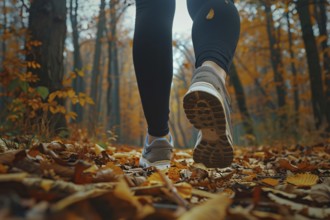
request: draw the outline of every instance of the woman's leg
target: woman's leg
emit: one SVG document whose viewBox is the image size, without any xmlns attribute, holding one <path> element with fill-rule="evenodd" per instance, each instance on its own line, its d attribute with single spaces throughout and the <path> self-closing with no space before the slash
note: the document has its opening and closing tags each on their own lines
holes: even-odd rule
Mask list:
<svg viewBox="0 0 330 220">
<path fill-rule="evenodd" d="M 222 68 L 227 74 L 232 61 L 239 37 L 240 29 L 240 20 L 239 15 L 233 1 L 229 0 L 187 0 L 188 9 L 191 17 L 193 20 L 192 37 L 196 60 L 196 68 L 202 65 L 204 62 L 209 61 L 213 62 Z M 213 17 L 211 14 L 213 9 Z"/>
<path fill-rule="evenodd" d="M 232 162 L 234 156 L 233 152 L 232 129 L 230 117 L 230 103 L 228 94 L 225 85 L 225 78 L 231 64 L 238 41 L 240 29 L 240 20 L 237 10 L 232 1 L 228 0 L 187 0 L 189 12 L 193 20 L 192 38 L 193 42 L 196 59 L 196 69 L 193 75 L 192 83 L 184 98 L 184 107 L 186 115 L 195 128 L 200 130 L 193 154 L 194 162 L 201 163 L 208 167 L 214 167 L 221 168 L 229 166 Z"/>
<path fill-rule="evenodd" d="M 169 116 L 169 102 L 173 71 L 172 42 L 172 26 L 175 9 L 175 0 L 136 0 L 136 17 L 135 30 L 133 44 L 133 59 L 139 90 L 144 112 L 148 126 L 148 133 L 153 136 L 157 137 L 166 136 L 169 132 L 168 122 Z"/>
</svg>

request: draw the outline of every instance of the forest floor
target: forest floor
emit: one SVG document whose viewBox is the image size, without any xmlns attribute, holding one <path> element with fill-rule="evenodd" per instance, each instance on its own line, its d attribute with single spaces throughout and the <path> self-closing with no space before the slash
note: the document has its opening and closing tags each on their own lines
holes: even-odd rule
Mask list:
<svg viewBox="0 0 330 220">
<path fill-rule="evenodd" d="M 103 148 L 89 140 L 54 141 L 47 143 L 35 143 L 27 138 L 16 138 L 12 140 L 0 139 L 1 152 L 0 159 L 0 219 L 147 219 L 206 219 L 210 220 L 227 219 L 330 219 L 330 144 L 324 143 L 313 145 L 241 147 L 235 147 L 235 158 L 232 166 L 225 169 L 208 169 L 200 164 L 194 164 L 192 158 L 192 150 L 176 150 L 170 169 L 158 170 L 152 167 L 143 169 L 137 165 L 142 149 L 128 146 L 111 146 Z"/>
</svg>

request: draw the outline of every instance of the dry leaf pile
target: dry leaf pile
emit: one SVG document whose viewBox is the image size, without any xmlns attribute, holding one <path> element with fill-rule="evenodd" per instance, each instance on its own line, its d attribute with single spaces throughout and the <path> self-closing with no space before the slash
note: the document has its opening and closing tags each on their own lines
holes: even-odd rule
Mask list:
<svg viewBox="0 0 330 220">
<path fill-rule="evenodd" d="M 4 149 L 0 156 L 0 219 L 140 219 L 252 219 L 330 219 L 330 144 L 320 144 L 313 146 L 271 146 L 236 148 L 234 161 L 231 167 L 224 169 L 207 169 L 201 164 L 193 163 L 191 150 L 176 150 L 171 166 L 168 170 L 158 170 L 152 167 L 143 169 L 138 166 L 141 149 L 127 146 L 109 147 L 105 149 L 86 140 L 64 143 L 60 141 L 54 141 L 50 143 L 24 143 L 20 139 L 10 143 L 15 146 L 15 150 Z M 6 148 L 8 143 L 1 142 L 2 148 Z"/>
</svg>

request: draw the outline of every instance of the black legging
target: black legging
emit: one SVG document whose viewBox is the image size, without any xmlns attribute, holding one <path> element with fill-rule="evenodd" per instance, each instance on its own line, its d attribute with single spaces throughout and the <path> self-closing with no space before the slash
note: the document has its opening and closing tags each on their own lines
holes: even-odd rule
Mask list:
<svg viewBox="0 0 330 220">
<path fill-rule="evenodd" d="M 136 19 L 133 46 L 133 58 L 139 90 L 144 112 L 148 125 L 148 133 L 153 136 L 163 136 L 169 133 L 168 121 L 169 117 L 169 105 L 170 91 L 173 73 L 172 36 L 172 27 L 175 8 L 175 0 L 136 0 Z M 216 63 L 228 73 L 236 47 L 239 36 L 240 28 L 240 20 L 237 10 L 232 1 L 228 0 L 187 0 L 188 10 L 193 21 L 192 34 L 192 38 L 196 60 L 195 67 L 201 66 L 204 61 L 212 61 Z M 212 8 L 214 11 L 214 16 L 210 19 L 206 18 Z"/>
</svg>

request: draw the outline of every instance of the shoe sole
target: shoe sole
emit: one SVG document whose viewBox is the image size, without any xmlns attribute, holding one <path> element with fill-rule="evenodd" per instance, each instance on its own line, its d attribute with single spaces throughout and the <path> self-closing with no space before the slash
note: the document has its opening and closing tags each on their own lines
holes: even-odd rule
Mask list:
<svg viewBox="0 0 330 220">
<path fill-rule="evenodd" d="M 202 133 L 202 138 L 195 148 L 193 154 L 194 161 L 198 163 L 203 163 L 206 167 L 213 168 L 222 168 L 227 167 L 233 162 L 233 148 L 226 134 L 226 114 L 224 110 L 222 98 L 211 84 L 204 82 L 197 82 L 191 86 L 183 101 L 183 105 L 186 116 L 196 129 L 200 129 Z"/>
</svg>

